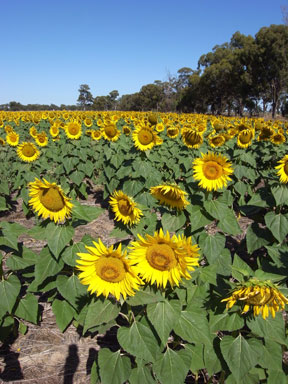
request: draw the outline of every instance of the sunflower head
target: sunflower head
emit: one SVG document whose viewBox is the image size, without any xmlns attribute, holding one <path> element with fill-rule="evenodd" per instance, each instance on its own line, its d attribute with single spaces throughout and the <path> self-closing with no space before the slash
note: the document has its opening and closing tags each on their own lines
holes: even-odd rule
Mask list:
<svg viewBox="0 0 288 384">
<path fill-rule="evenodd" d="M 147 234 L 145 237 L 138 235 L 139 240 L 131 243 L 129 256 L 141 278 L 147 282 L 153 284 L 156 282 L 157 286 L 165 288 L 168 282 L 172 287 L 179 284 L 182 278 L 189 279 L 191 278 L 189 271 L 193 271 L 198 264 L 199 253 L 198 245 L 192 245 L 191 238 L 187 238 L 183 236 L 178 238 L 174 234 L 171 238 L 169 233 L 164 234 L 161 228 L 159 232 L 155 232 L 153 237 Z"/>
<path fill-rule="evenodd" d="M 278 163 L 279 165 L 274 168 L 278 170 L 277 174 L 280 178 L 280 182 L 286 184 L 288 181 L 288 155 L 285 155 Z"/>
<path fill-rule="evenodd" d="M 22 144 L 18 145 L 17 150 L 17 154 L 22 161 L 27 162 L 32 162 L 36 160 L 37 160 L 40 155 L 40 152 L 34 144 L 30 142 L 23 142 Z"/>
<path fill-rule="evenodd" d="M 59 125 L 54 123 L 53 126 L 52 124 L 49 130 L 50 135 L 54 138 L 56 138 L 59 134 Z"/>
<path fill-rule="evenodd" d="M 251 308 L 255 317 L 261 314 L 265 320 L 269 315 L 269 311 L 275 318 L 275 313 L 280 310 L 283 310 L 285 306 L 288 302 L 288 300 L 279 290 L 276 285 L 275 285 L 269 281 L 262 281 L 254 279 L 250 279 L 250 280 L 246 282 L 241 284 L 231 292 L 231 296 L 222 300 L 222 302 L 227 302 L 226 307 L 228 309 L 232 307 L 236 302 L 240 302 L 244 304 L 244 307 L 242 313 L 247 313 Z"/>
<path fill-rule="evenodd" d="M 38 134 L 37 134 L 35 138 L 36 144 L 42 147 L 46 147 L 48 144 L 48 138 L 46 134 L 44 133 L 46 132 L 42 132 Z"/>
<path fill-rule="evenodd" d="M 166 133 L 168 137 L 174 139 L 178 137 L 180 130 L 178 127 L 174 126 L 173 127 L 172 125 L 167 127 Z"/>
<path fill-rule="evenodd" d="M 143 216 L 141 209 L 139 209 L 136 202 L 132 198 L 128 196 L 120 190 L 114 192 L 110 199 L 109 203 L 115 215 L 115 219 L 118 221 L 122 221 L 125 225 L 131 226 L 137 224 L 140 220 L 141 216 Z"/>
<path fill-rule="evenodd" d="M 17 146 L 19 142 L 19 134 L 15 133 L 17 132 L 11 131 L 13 132 L 9 132 L 6 137 L 6 142 L 11 146 Z"/>
<path fill-rule="evenodd" d="M 150 194 L 158 200 L 160 201 L 158 202 L 172 208 L 176 208 L 179 210 L 183 210 L 186 206 L 190 204 L 186 199 L 185 196 L 188 194 L 175 184 L 168 184 L 164 185 L 160 185 L 153 187 L 150 188 Z"/>
<path fill-rule="evenodd" d="M 106 140 L 114 142 L 118 140 L 121 134 L 121 131 L 117 129 L 117 127 L 116 122 L 108 120 L 101 128 L 102 135 Z"/>
<path fill-rule="evenodd" d="M 221 134 L 217 134 L 219 135 L 210 136 L 209 139 L 209 145 L 214 148 L 217 147 L 223 146 L 222 145 L 225 143 L 226 139 L 225 141 L 225 136 Z"/>
<path fill-rule="evenodd" d="M 6 144 L 5 140 L 4 139 L 0 137 L 0 145 L 3 146 Z"/>
<path fill-rule="evenodd" d="M 97 141 L 101 139 L 102 135 L 101 131 L 98 129 L 96 130 L 91 130 L 91 137 L 92 139 Z"/>
<path fill-rule="evenodd" d="M 216 190 L 220 189 L 227 186 L 227 182 L 232 179 L 228 176 L 233 173 L 232 165 L 224 155 L 212 153 L 202 154 L 202 158 L 198 158 L 194 160 L 193 165 L 193 176 L 195 180 L 199 180 L 199 186 L 209 191 Z"/>
<path fill-rule="evenodd" d="M 36 211 L 38 215 L 43 217 L 43 219 L 51 218 L 49 219 L 54 221 L 55 223 L 64 222 L 66 218 L 70 216 L 73 205 L 63 191 L 62 188 L 55 183 L 50 183 L 44 179 L 42 181 L 36 178 L 34 182 L 29 183 L 29 197 L 30 195 L 29 205 Z"/>
<path fill-rule="evenodd" d="M 97 297 L 102 294 L 107 298 L 110 293 L 119 300 L 121 294 L 125 300 L 127 296 L 133 296 L 138 289 L 142 281 L 137 275 L 134 268 L 131 264 L 130 260 L 126 257 L 126 252 L 122 253 L 121 244 L 115 250 L 112 244 L 108 249 L 99 238 L 98 243 L 94 242 L 93 241 L 94 247 L 86 246 L 87 253 L 78 253 L 77 267 L 81 272 L 79 275 L 80 282 L 85 285 L 88 285 L 88 290 L 91 293 L 96 293 Z"/>
<path fill-rule="evenodd" d="M 147 126 L 143 125 L 139 125 L 134 131 L 132 134 L 132 137 L 136 148 L 142 151 L 145 151 L 153 148 L 154 145 L 161 145 L 163 141 L 161 138 L 159 138 L 155 131 L 151 128 Z"/>
<path fill-rule="evenodd" d="M 200 133 L 195 130 L 188 128 L 183 128 L 181 133 L 182 135 L 182 139 L 185 145 L 189 148 L 194 148 L 196 149 L 200 147 L 203 142 L 203 138 L 201 133 Z"/>
<path fill-rule="evenodd" d="M 285 142 L 286 140 L 286 139 L 283 133 L 282 133 L 278 131 L 278 133 L 273 134 L 273 135 L 270 139 L 273 144 L 278 145 L 279 145 Z"/>
<path fill-rule="evenodd" d="M 66 125 L 65 130 L 66 134 L 69 139 L 78 139 L 80 138 L 82 133 L 81 126 L 79 122 L 75 120 L 70 122 Z"/>
<path fill-rule="evenodd" d="M 254 131 L 250 129 L 244 129 L 240 131 L 239 132 L 237 138 L 237 143 L 238 147 L 242 148 L 246 148 L 251 145 L 254 137 Z"/>
</svg>

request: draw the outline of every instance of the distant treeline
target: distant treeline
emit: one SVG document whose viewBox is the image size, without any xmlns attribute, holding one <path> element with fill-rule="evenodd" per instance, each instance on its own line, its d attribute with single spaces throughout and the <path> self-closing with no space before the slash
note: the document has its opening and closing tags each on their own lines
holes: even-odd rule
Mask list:
<svg viewBox="0 0 288 384">
<path fill-rule="evenodd" d="M 178 70 L 176 75 L 169 75 L 166 81 L 157 80 L 150 84 L 143 85 L 139 92 L 120 96 L 117 90 L 110 91 L 109 95 L 93 97 L 87 84 L 80 85 L 77 105 L 63 105 L 59 107 L 53 104 L 49 105 L 31 104 L 25 106 L 14 101 L 1 106 L 0 109 L 13 111 L 22 110 L 77 110 L 111 110 L 136 111 L 155 110 L 165 112 L 187 112 L 221 114 L 234 114 L 242 116 L 244 112 L 254 115 L 271 111 L 273 118 L 276 113 L 288 117 L 288 26 L 280 24 L 261 28 L 254 37 L 244 35 L 239 32 L 234 33 L 229 43 L 217 45 L 209 52 L 199 58 L 197 68 L 184 67 Z"/>
</svg>

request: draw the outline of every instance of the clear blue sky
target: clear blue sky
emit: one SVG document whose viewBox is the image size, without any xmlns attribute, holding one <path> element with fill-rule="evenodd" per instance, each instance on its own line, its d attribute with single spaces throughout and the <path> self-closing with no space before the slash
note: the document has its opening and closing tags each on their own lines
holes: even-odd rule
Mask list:
<svg viewBox="0 0 288 384">
<path fill-rule="evenodd" d="M 0 24 L 1 40 L 0 75 L 0 105 L 14 100 L 26 104 L 30 103 L 51 104 L 75 104 L 77 100 L 79 85 L 85 83 L 89 85 L 93 96 L 109 94 L 112 90 L 117 89 L 121 95 L 139 91 L 141 86 L 159 80 L 166 81 L 168 74 L 175 75 L 180 68 L 186 66 L 196 69 L 198 60 L 201 55 L 211 51 L 214 46 L 229 41 L 234 32 L 239 31 L 244 34 L 255 36 L 261 27 L 284 23 L 281 5 L 288 5 L 287 0 L 159 0 L 46 0 L 0 0 L 1 20 Z"/>
</svg>

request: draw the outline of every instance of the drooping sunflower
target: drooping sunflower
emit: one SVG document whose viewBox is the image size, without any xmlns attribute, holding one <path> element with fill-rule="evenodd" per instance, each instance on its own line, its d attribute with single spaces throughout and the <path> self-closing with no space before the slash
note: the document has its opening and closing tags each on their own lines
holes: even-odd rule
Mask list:
<svg viewBox="0 0 288 384">
<path fill-rule="evenodd" d="M 199 249 L 197 245 L 192 245 L 191 239 L 183 236 L 178 238 L 175 234 L 171 238 L 169 232 L 164 235 L 162 228 L 158 232 L 156 231 L 153 236 L 146 234 L 144 238 L 138 234 L 139 241 L 131 242 L 129 257 L 134 265 L 141 278 L 147 282 L 153 284 L 156 282 L 157 286 L 165 288 L 168 282 L 172 287 L 179 284 L 182 278 L 188 279 L 192 278 L 188 271 L 193 271 L 198 264 L 199 254 Z"/>
<path fill-rule="evenodd" d="M 40 151 L 38 149 L 33 143 L 29 142 L 23 142 L 22 144 L 18 145 L 17 150 L 17 154 L 22 161 L 28 162 L 32 162 L 36 160 L 37 160 L 40 155 Z"/>
<path fill-rule="evenodd" d="M 205 189 L 209 190 L 207 191 L 217 190 L 227 186 L 227 182 L 232 179 L 228 176 L 233 173 L 232 165 L 225 156 L 219 154 L 209 153 L 205 154 L 201 153 L 202 158 L 196 158 L 193 163 L 193 176 L 195 180 L 200 180 L 198 185 Z"/>
<path fill-rule="evenodd" d="M 120 190 L 114 192 L 110 198 L 109 203 L 111 207 L 113 212 L 115 213 L 115 217 L 117 221 L 122 221 L 126 225 L 131 226 L 138 223 L 140 219 L 143 214 L 140 208 L 138 207 L 136 202 L 132 198 L 128 196 Z"/>
<path fill-rule="evenodd" d="M 288 155 L 285 155 L 278 163 L 279 165 L 274 168 L 277 169 L 278 169 L 277 175 L 280 177 L 280 182 L 286 184 L 288 181 Z"/>
<path fill-rule="evenodd" d="M 13 131 L 9 133 L 6 136 L 6 142 L 11 146 L 17 146 L 19 142 L 19 134 L 17 134 L 17 133 Z"/>
<path fill-rule="evenodd" d="M 226 308 L 229 309 L 238 301 L 243 302 L 244 306 L 242 313 L 246 313 L 252 308 L 254 316 L 262 315 L 263 319 L 266 319 L 269 315 L 269 311 L 273 317 L 275 317 L 275 313 L 280 310 L 283 310 L 288 302 L 288 300 L 271 281 L 261 281 L 254 279 L 250 279 L 248 282 L 240 284 L 234 291 L 233 289 L 231 296 L 222 300 L 222 302 L 227 301 Z"/>
<path fill-rule="evenodd" d="M 132 138 L 134 142 L 135 147 L 141 151 L 145 151 L 153 148 L 154 145 L 160 145 L 164 142 L 163 141 L 157 134 L 153 129 L 148 126 L 143 125 L 139 125 L 133 132 L 132 134 Z"/>
<path fill-rule="evenodd" d="M 280 133 L 278 130 L 278 133 L 273 134 L 273 135 L 270 139 L 271 142 L 276 145 L 279 145 L 285 142 L 286 140 L 286 139 L 283 133 Z"/>
<path fill-rule="evenodd" d="M 185 196 L 188 194 L 180 188 L 180 187 L 175 184 L 167 184 L 165 185 L 160 185 L 153 187 L 150 188 L 150 192 L 152 196 L 159 200 L 159 203 L 168 206 L 172 208 L 176 208 L 179 210 L 183 210 L 186 206 L 190 204 L 186 199 Z"/>
<path fill-rule="evenodd" d="M 65 132 L 68 138 L 71 139 L 78 139 L 81 137 L 82 131 L 80 123 L 77 121 L 72 121 L 68 123 L 65 128 Z"/>
<path fill-rule="evenodd" d="M 38 146 L 45 147 L 48 145 L 48 138 L 45 132 L 40 132 L 42 133 L 37 134 L 35 138 L 36 143 Z"/>
<path fill-rule="evenodd" d="M 102 294 L 107 298 L 110 293 L 119 301 L 121 294 L 125 300 L 127 296 L 134 296 L 136 289 L 137 291 L 142 282 L 130 261 L 126 256 L 126 251 L 122 254 L 121 244 L 114 250 L 113 245 L 108 248 L 99 239 L 97 243 L 93 241 L 94 247 L 86 246 L 88 253 L 76 253 L 81 258 L 76 262 L 78 263 L 77 267 L 81 272 L 79 275 L 80 282 L 85 285 L 88 285 L 88 290 L 91 294 L 96 293 L 96 297 Z"/>
<path fill-rule="evenodd" d="M 200 147 L 203 142 L 203 135 L 195 130 L 188 128 L 183 128 L 181 132 L 183 142 L 188 148 L 192 148 L 196 149 Z"/>
<path fill-rule="evenodd" d="M 260 130 L 260 132 L 257 139 L 259 141 L 268 141 L 273 136 L 274 132 L 273 128 L 271 126 L 265 125 Z"/>
<path fill-rule="evenodd" d="M 118 129 L 117 128 L 116 122 L 110 121 L 108 121 L 101 127 L 101 131 L 102 135 L 106 140 L 114 142 L 118 140 L 121 134 L 121 131 Z"/>
<path fill-rule="evenodd" d="M 239 131 L 237 138 L 237 146 L 241 148 L 246 148 L 251 145 L 254 137 L 254 131 L 250 129 L 246 129 Z"/>
<path fill-rule="evenodd" d="M 209 141 L 209 145 L 214 148 L 222 146 L 226 141 L 225 138 L 226 137 L 222 134 L 217 134 L 219 135 L 210 136 L 208 140 Z"/>
<path fill-rule="evenodd" d="M 45 219 L 50 218 L 50 220 L 54 220 L 55 223 L 64 222 L 66 218 L 70 217 L 73 204 L 68 200 L 70 200 L 64 193 L 61 187 L 55 183 L 50 183 L 44 179 L 42 181 L 36 178 L 34 182 L 29 183 L 29 197 L 30 195 L 29 205 L 37 212 L 38 216 L 42 216 L 44 220 Z"/>
</svg>

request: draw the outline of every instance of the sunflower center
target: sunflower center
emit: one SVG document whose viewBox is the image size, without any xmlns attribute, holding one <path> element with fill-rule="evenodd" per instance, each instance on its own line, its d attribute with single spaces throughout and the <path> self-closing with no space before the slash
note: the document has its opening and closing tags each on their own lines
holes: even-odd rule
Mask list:
<svg viewBox="0 0 288 384">
<path fill-rule="evenodd" d="M 187 142 L 191 145 L 195 145 L 200 143 L 201 141 L 201 136 L 196 132 L 190 132 L 186 134 L 186 138 Z"/>
<path fill-rule="evenodd" d="M 151 266 L 152 267 L 158 270 L 163 271 L 169 270 L 176 266 L 177 262 L 173 249 L 168 245 L 166 244 L 154 244 L 150 246 L 149 246 L 147 250 L 146 257 L 148 262 Z"/>
<path fill-rule="evenodd" d="M 117 131 L 117 130 L 115 126 L 113 125 L 107 125 L 109 126 L 105 126 L 105 132 L 107 136 L 113 138 L 115 135 L 116 137 Z"/>
<path fill-rule="evenodd" d="M 252 137 L 252 133 L 250 132 L 244 132 L 239 136 L 239 140 L 242 141 L 240 142 L 245 144 L 249 143 Z"/>
<path fill-rule="evenodd" d="M 133 209 L 131 204 L 128 200 L 124 199 L 120 199 L 118 202 L 118 206 L 119 210 L 123 215 L 127 216 L 131 214 Z"/>
<path fill-rule="evenodd" d="M 162 196 L 166 198 L 167 198 L 172 201 L 179 201 L 181 200 L 181 196 L 176 193 L 178 192 L 171 190 L 169 190 L 166 194 Z"/>
<path fill-rule="evenodd" d="M 26 157 L 31 157 L 35 155 L 36 151 L 34 147 L 30 144 L 25 144 L 22 149 L 22 154 Z"/>
<path fill-rule="evenodd" d="M 17 140 L 17 136 L 15 134 L 11 134 L 10 137 L 10 141 L 12 142 L 16 142 Z"/>
<path fill-rule="evenodd" d="M 40 195 L 40 200 L 44 207 L 50 211 L 54 212 L 58 212 L 59 211 L 65 207 L 65 203 L 62 195 L 57 188 L 58 187 L 51 187 L 43 190 L 41 196 Z"/>
<path fill-rule="evenodd" d="M 153 140 L 153 133 L 148 129 L 142 129 L 138 134 L 138 138 L 139 142 L 143 145 L 147 145 L 151 143 Z"/>
<path fill-rule="evenodd" d="M 74 124 L 70 124 L 72 125 L 69 125 L 68 130 L 71 135 L 77 135 L 79 133 L 79 129 L 78 125 Z"/>
<path fill-rule="evenodd" d="M 95 267 L 97 275 L 103 280 L 107 281 L 108 282 L 116 283 L 122 281 L 125 277 L 125 268 L 124 264 L 120 259 L 113 257 L 108 256 L 110 257 L 103 257 L 97 260 L 95 264 Z"/>
<path fill-rule="evenodd" d="M 41 143 L 44 143 L 45 142 L 45 138 L 41 136 L 42 137 L 38 137 L 38 141 Z"/>
<path fill-rule="evenodd" d="M 263 298 L 261 294 L 260 295 L 260 291 L 256 291 L 255 294 L 253 291 L 253 295 L 252 295 L 246 300 L 248 304 L 253 305 L 259 305 Z"/>
<path fill-rule="evenodd" d="M 203 173 L 206 178 L 210 180 L 215 180 L 221 177 L 223 173 L 223 170 L 221 166 L 217 163 L 213 161 L 207 161 L 203 166 Z"/>
<path fill-rule="evenodd" d="M 214 137 L 216 138 L 212 138 L 212 143 L 217 146 L 219 146 L 223 144 L 223 138 L 221 137 Z"/>
</svg>

